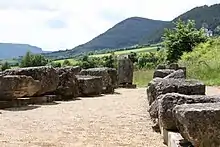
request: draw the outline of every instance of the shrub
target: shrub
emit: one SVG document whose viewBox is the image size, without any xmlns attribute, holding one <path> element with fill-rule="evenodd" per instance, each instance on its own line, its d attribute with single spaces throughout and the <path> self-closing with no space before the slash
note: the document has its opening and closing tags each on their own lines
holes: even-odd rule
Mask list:
<svg viewBox="0 0 220 147">
<path fill-rule="evenodd" d="M 179 19 L 175 24 L 176 26 L 173 30 L 169 29 L 165 29 L 165 32 L 163 38 L 164 41 L 163 42 L 167 50 L 167 59 L 170 63 L 172 62 L 176 62 L 180 59 L 184 52 L 188 52 L 192 51 L 194 47 L 200 43 L 205 42 L 207 39 L 203 29 L 197 30 L 195 26 L 195 22 L 191 20 L 188 20 L 187 24 Z"/>
</svg>

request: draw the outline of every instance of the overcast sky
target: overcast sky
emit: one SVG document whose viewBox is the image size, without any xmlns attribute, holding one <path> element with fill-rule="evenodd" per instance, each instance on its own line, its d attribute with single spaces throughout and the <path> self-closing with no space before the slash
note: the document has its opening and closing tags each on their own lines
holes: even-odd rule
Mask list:
<svg viewBox="0 0 220 147">
<path fill-rule="evenodd" d="M 25 43 L 38 46 L 46 50 L 51 50 L 70 49 L 80 44 L 85 43 L 114 25 L 126 18 L 136 16 L 159 20 L 171 20 L 181 14 L 197 6 L 214 4 L 216 3 L 220 3 L 220 0 L 0 0 L 0 42 L 15 43 Z"/>
</svg>

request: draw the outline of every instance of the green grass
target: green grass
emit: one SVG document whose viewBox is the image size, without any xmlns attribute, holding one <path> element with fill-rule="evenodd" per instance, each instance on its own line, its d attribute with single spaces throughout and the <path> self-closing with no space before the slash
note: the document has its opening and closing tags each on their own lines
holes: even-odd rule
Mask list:
<svg viewBox="0 0 220 147">
<path fill-rule="evenodd" d="M 113 52 L 117 55 L 125 55 L 130 53 L 131 52 L 141 53 L 144 52 L 156 51 L 157 47 L 144 47 L 146 48 L 135 49 L 129 50 L 119 51 Z M 110 53 L 105 53 L 107 54 L 102 54 L 92 55 L 89 57 L 99 57 L 108 56 L 112 54 Z"/>
<path fill-rule="evenodd" d="M 191 79 L 197 79 L 203 81 L 206 85 L 213 86 L 220 86 L 220 74 L 219 76 L 220 70 L 220 61 L 206 61 L 208 62 L 197 64 L 188 64 L 187 67 L 187 77 Z"/>
<path fill-rule="evenodd" d="M 139 71 L 134 71 L 134 79 L 133 77 L 134 84 L 135 84 L 139 87 L 146 87 L 151 80 L 152 80 L 153 76 L 153 74 L 154 70 L 137 70 Z"/>
<path fill-rule="evenodd" d="M 218 39 L 212 39 L 209 41 L 205 43 L 203 43 L 197 46 L 193 51 L 189 53 L 185 53 L 182 57 L 182 60 L 179 62 L 182 64 L 187 67 L 187 77 L 192 79 L 197 79 L 203 81 L 206 85 L 213 86 L 220 86 L 220 53 L 220 38 L 216 38 Z"/>
<path fill-rule="evenodd" d="M 76 65 L 78 62 L 77 60 L 73 59 L 68 59 L 66 60 L 69 60 L 72 65 Z M 67 59 L 65 59 L 61 60 L 57 60 L 53 62 L 58 62 L 62 64 L 64 64 L 62 63 Z"/>
</svg>

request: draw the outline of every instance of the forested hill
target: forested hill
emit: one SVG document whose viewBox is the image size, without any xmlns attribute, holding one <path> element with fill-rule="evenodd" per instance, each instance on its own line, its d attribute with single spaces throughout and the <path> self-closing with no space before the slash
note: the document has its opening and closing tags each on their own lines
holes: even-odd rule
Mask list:
<svg viewBox="0 0 220 147">
<path fill-rule="evenodd" d="M 137 17 L 129 18 L 117 24 L 102 34 L 96 37 L 90 41 L 84 44 L 80 45 L 76 47 L 71 50 L 63 51 L 59 51 L 51 53 L 46 54 L 46 56 L 58 58 L 61 57 L 63 58 L 68 57 L 82 53 L 87 53 L 96 50 L 100 50 L 124 48 L 138 44 L 140 45 L 147 44 L 156 43 L 160 42 L 165 28 L 171 28 L 176 26 L 172 23 L 180 18 L 184 21 L 186 21 L 189 19 L 196 21 L 196 28 L 200 28 L 204 26 L 210 29 L 215 32 L 217 27 L 219 26 L 219 33 L 220 31 L 220 4 L 216 4 L 211 6 L 205 6 L 197 7 L 177 17 L 173 20 L 168 22 Z"/>
<path fill-rule="evenodd" d="M 149 36 L 147 35 L 150 34 L 154 31 L 168 23 L 164 21 L 154 20 L 138 17 L 133 17 L 125 20 L 117 24 L 102 34 L 96 37 L 90 41 L 73 49 L 73 53 L 84 52 L 106 49 L 114 49 L 128 47 L 139 43 L 139 40 L 145 36 Z"/>
<path fill-rule="evenodd" d="M 198 28 L 202 28 L 200 27 L 204 26 L 213 31 L 215 31 L 218 26 L 220 26 L 220 4 L 214 4 L 216 5 L 208 6 L 207 5 L 203 6 L 194 8 L 191 10 L 177 17 L 168 24 L 164 26 L 163 26 L 159 29 L 154 31 L 152 34 L 145 37 L 139 42 L 140 44 L 153 43 L 161 41 L 161 37 L 164 31 L 164 28 L 170 28 L 174 27 L 174 26 L 172 22 L 178 21 L 176 20 L 180 19 L 184 21 L 187 21 L 188 19 L 195 20 L 197 29 Z"/>
</svg>

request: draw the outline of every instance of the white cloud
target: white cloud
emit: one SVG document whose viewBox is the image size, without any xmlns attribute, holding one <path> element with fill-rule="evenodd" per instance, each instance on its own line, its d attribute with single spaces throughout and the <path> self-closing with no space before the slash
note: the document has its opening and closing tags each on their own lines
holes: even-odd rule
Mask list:
<svg viewBox="0 0 220 147">
<path fill-rule="evenodd" d="M 220 0 L 184 0 L 186 1 L 178 0 L 106 0 L 82 0 L 78 1 L 68 0 L 0 0 L 0 42 L 27 43 L 41 47 L 46 50 L 54 50 L 72 48 L 77 45 L 84 43 L 111 27 L 118 22 L 129 17 L 137 16 L 154 19 L 166 20 L 170 20 L 182 13 L 196 6 L 207 5 L 220 2 Z"/>
</svg>

